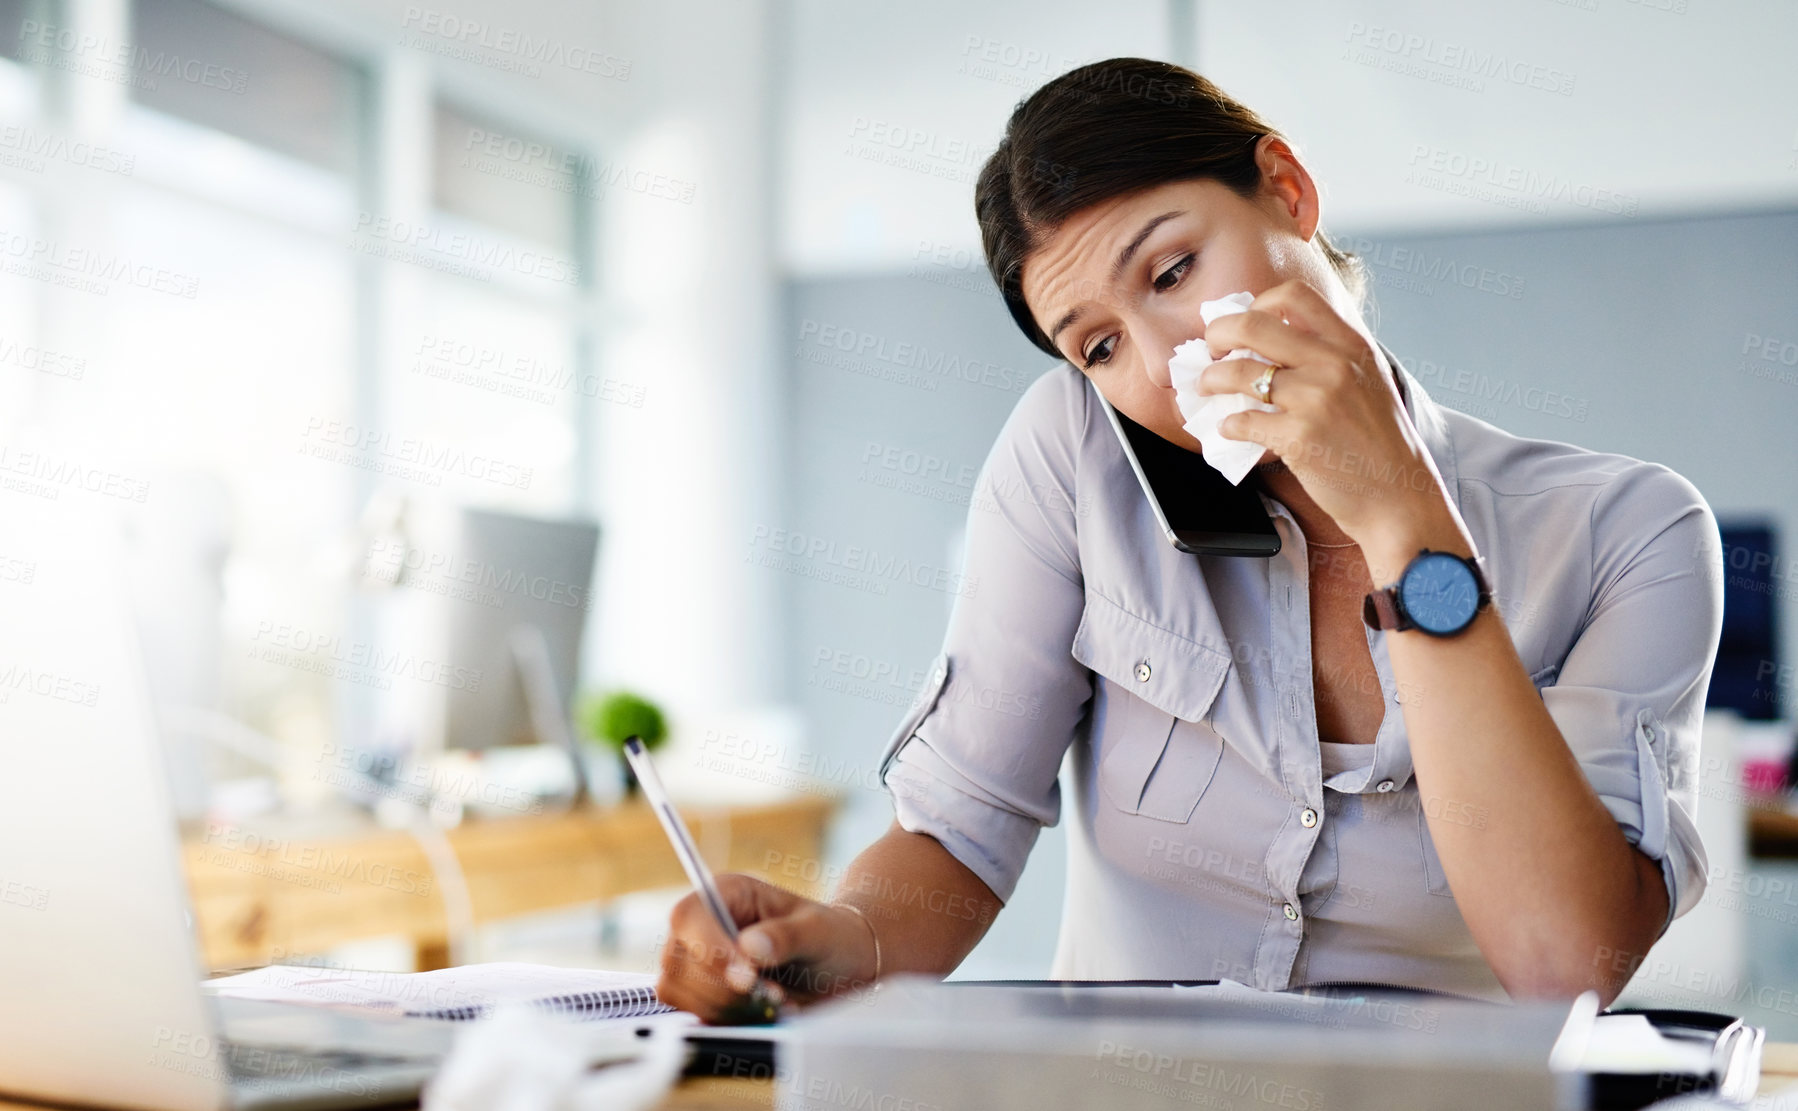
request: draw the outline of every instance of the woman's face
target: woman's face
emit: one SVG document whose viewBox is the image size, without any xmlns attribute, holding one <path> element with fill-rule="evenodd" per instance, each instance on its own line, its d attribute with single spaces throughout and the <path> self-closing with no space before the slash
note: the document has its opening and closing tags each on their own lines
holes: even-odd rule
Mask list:
<svg viewBox="0 0 1798 1111">
<path fill-rule="evenodd" d="M 1310 241 L 1318 222 L 1318 199 L 1310 178 L 1284 143 L 1271 137 L 1262 140 L 1263 184 L 1257 198 L 1246 199 L 1211 179 L 1168 183 L 1097 204 L 1072 215 L 1025 261 L 1020 288 L 1035 320 L 1067 360 L 1083 371 L 1118 410 L 1169 441 L 1198 452 L 1200 443 L 1184 429 L 1167 364 L 1176 345 L 1205 334 L 1199 304 L 1245 289 L 1256 295 L 1289 278 L 1304 278 L 1331 297 L 1347 319 L 1359 326 L 1359 316 L 1328 262 Z"/>
</svg>

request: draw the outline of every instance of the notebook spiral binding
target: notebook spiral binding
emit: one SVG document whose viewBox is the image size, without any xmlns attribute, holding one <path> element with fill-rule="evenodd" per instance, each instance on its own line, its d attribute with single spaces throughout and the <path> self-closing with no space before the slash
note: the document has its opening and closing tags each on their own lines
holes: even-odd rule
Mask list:
<svg viewBox="0 0 1798 1111">
<path fill-rule="evenodd" d="M 578 1015 L 585 1018 L 622 1018 L 669 1012 L 675 1009 L 659 1000 L 652 987 L 634 987 L 600 992 L 586 992 L 552 997 L 541 1001 L 538 1005 L 555 1013 Z"/>
<path fill-rule="evenodd" d="M 554 996 L 533 1001 L 531 1006 L 559 1015 L 591 1019 L 628 1018 L 671 1012 L 674 1008 L 660 1001 L 651 987 L 634 987 Z M 492 1008 L 486 1004 L 474 1004 L 435 1009 L 424 1013 L 424 1017 L 456 1021 L 474 1020 L 485 1016 Z"/>
</svg>

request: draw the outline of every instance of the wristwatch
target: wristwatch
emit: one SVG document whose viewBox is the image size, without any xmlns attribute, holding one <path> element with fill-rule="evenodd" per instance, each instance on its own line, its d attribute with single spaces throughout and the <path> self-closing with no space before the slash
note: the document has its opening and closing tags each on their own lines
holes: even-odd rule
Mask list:
<svg viewBox="0 0 1798 1111">
<path fill-rule="evenodd" d="M 1468 558 L 1448 552 L 1423 548 L 1407 565 L 1396 583 L 1367 593 L 1363 613 L 1365 622 L 1373 629 L 1399 631 L 1415 628 L 1439 638 L 1460 634 L 1491 601 L 1491 592 L 1483 567 L 1483 557 Z"/>
</svg>

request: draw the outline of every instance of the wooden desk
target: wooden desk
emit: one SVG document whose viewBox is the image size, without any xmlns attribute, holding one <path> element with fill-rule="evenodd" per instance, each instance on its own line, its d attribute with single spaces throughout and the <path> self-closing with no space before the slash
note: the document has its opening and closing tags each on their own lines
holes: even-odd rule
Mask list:
<svg viewBox="0 0 1798 1111">
<path fill-rule="evenodd" d="M 420 843 L 406 832 L 372 827 L 331 836 L 299 837 L 250 826 L 208 825 L 185 838 L 184 857 L 205 958 L 213 970 L 260 965 L 324 950 L 347 941 L 399 934 L 414 940 L 421 971 L 447 965 L 447 925 L 439 882 Z M 551 815 L 472 820 L 446 833 L 465 878 L 476 923 L 604 899 L 628 892 L 685 883 L 684 873 L 650 809 L 639 801 L 608 808 L 589 808 Z M 791 888 L 818 878 L 824 828 L 837 803 L 835 799 L 807 797 L 766 805 L 685 809 L 684 816 L 709 864 L 718 870 L 763 873 Z"/>
<path fill-rule="evenodd" d="M 771 1080 L 696 1077 L 682 1080 L 659 1107 L 664 1111 L 741 1111 L 745 1109 L 773 1107 L 774 1086 Z"/>
<path fill-rule="evenodd" d="M 1798 815 L 1784 809 L 1784 799 L 1748 806 L 1746 812 L 1748 825 L 1749 855 L 1756 858 L 1798 858 Z"/>
<path fill-rule="evenodd" d="M 1758 1091 L 1758 1095 L 1768 1095 L 1782 1090 L 1798 1089 L 1798 1043 L 1779 1043 L 1769 1042 L 1764 1046 L 1761 1082 Z"/>
</svg>

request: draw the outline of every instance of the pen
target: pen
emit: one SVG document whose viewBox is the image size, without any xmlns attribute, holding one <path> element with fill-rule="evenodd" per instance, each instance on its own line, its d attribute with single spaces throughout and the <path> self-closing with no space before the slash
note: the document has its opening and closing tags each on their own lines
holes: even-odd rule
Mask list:
<svg viewBox="0 0 1798 1111">
<path fill-rule="evenodd" d="M 688 879 L 721 929 L 734 945 L 739 939 L 740 933 L 708 867 L 703 860 L 685 824 L 676 811 L 639 737 L 634 734 L 625 739 L 624 752 L 629 764 L 674 850 Z M 741 1006 L 727 1014 L 730 1019 L 742 1022 L 773 1022 L 778 1016 L 778 1003 L 768 992 L 766 982 L 759 982 Z"/>
</svg>

